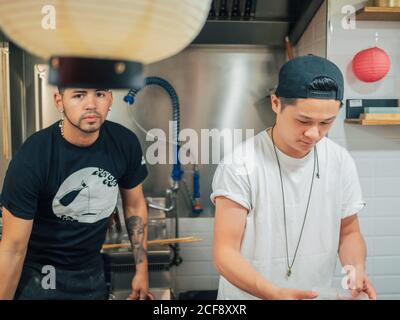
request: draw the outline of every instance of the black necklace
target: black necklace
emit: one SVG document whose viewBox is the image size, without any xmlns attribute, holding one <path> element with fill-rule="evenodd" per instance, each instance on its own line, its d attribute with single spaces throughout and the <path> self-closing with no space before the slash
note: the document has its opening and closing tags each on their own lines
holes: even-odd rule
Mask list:
<svg viewBox="0 0 400 320">
<path fill-rule="evenodd" d="M 282 199 L 283 203 L 284 223 L 285 236 L 286 250 L 286 257 L 287 267 L 286 278 L 288 279 L 292 274 L 292 268 L 294 264 L 297 254 L 299 246 L 302 236 L 307 215 L 311 196 L 313 185 L 316 166 L 318 159 L 316 146 L 314 146 L 314 162 L 312 178 L 306 209 L 299 238 L 294 254 L 293 259 L 291 263 L 289 261 L 289 251 L 288 247 L 287 226 L 286 218 L 285 201 L 283 183 L 283 181 L 279 159 L 277 153 L 275 144 L 273 136 L 273 131 L 275 124 L 271 130 L 271 136 L 275 154 L 278 166 L 281 184 Z M 316 177 L 319 178 L 319 169 Z"/>
</svg>

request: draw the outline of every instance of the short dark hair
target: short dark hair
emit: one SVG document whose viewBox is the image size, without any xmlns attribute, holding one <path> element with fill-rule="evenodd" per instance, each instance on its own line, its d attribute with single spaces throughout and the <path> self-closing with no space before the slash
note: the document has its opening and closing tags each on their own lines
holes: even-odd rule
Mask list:
<svg viewBox="0 0 400 320">
<path fill-rule="evenodd" d="M 60 94 L 63 94 L 64 92 L 67 88 L 68 87 L 57 86 L 58 90 Z M 110 91 L 110 89 L 106 88 L 101 88 L 101 89 L 99 88 L 98 90 Z"/>
<path fill-rule="evenodd" d="M 60 94 L 63 94 L 66 88 L 61 86 L 57 86 L 58 90 Z"/>
<path fill-rule="evenodd" d="M 337 91 L 338 89 L 338 84 L 332 79 L 328 77 L 321 76 L 316 78 L 310 83 L 309 82 L 308 88 L 309 90 L 322 91 Z M 295 105 L 297 102 L 297 98 L 291 98 L 279 97 L 282 106 L 281 111 L 288 105 Z M 342 102 L 341 101 L 340 107 L 342 106 Z"/>
</svg>

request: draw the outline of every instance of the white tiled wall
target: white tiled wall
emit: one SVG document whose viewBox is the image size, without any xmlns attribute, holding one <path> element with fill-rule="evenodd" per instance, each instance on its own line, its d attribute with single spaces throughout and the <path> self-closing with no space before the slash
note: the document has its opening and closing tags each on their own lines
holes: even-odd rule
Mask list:
<svg viewBox="0 0 400 320">
<path fill-rule="evenodd" d="M 326 37 L 327 33 L 326 22 L 326 11 L 327 2 L 325 1 L 321 6 L 296 45 L 294 51 L 295 56 L 305 55 L 308 54 L 312 54 L 323 57 L 326 57 Z"/>
<path fill-rule="evenodd" d="M 367 207 L 359 214 L 362 230 L 366 238 L 368 249 L 367 270 L 381 299 L 400 299 L 400 126 L 365 126 L 344 124 L 345 110 L 343 109 L 333 128 L 329 134 L 330 138 L 344 146 L 349 150 L 356 162 Z M 328 9 L 327 58 L 335 62 L 341 69 L 345 77 L 345 99 L 352 98 L 374 99 L 379 98 L 400 98 L 400 22 L 384 22 L 356 21 L 356 28 L 348 30 L 342 27 L 343 16 L 342 9 L 344 5 L 352 5 L 357 9 L 364 3 L 357 0 L 328 0 Z M 391 69 L 388 75 L 381 81 L 369 84 L 357 80 L 351 70 L 351 62 L 354 55 L 359 51 L 376 45 L 383 49 L 389 54 L 391 61 Z M 339 282 L 340 271 L 339 266 L 337 272 Z"/>
<path fill-rule="evenodd" d="M 174 279 L 174 291 L 178 294 L 181 292 L 195 290 L 216 290 L 218 286 L 218 275 L 214 267 L 212 259 L 213 218 L 181 218 L 179 221 L 180 237 L 191 236 L 195 236 L 201 238 L 201 242 L 181 244 L 181 255 L 183 259 L 183 263 L 178 267 L 171 267 L 172 278 Z M 169 230 L 174 230 L 173 225 Z"/>
</svg>

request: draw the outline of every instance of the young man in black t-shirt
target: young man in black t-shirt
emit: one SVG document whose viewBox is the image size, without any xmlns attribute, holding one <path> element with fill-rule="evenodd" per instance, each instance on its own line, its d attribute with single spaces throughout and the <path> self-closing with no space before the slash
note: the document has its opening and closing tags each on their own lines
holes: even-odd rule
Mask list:
<svg viewBox="0 0 400 320">
<path fill-rule="evenodd" d="M 142 190 L 142 182 L 148 174 L 138 139 L 134 133 L 120 125 L 106 120 L 113 98 L 111 91 L 104 89 L 87 89 L 62 88 L 53 96 L 62 120 L 30 136 L 9 165 L 2 190 L 3 236 L 0 245 L 0 299 L 107 299 L 103 262 L 100 251 L 106 235 L 108 220 L 116 205 L 119 190 L 121 194 L 128 233 L 133 244 L 133 252 L 136 264 L 136 270 L 129 299 L 145 299 L 148 293 L 148 278 L 146 245 L 147 233 L 147 209 Z M 50 270 L 55 270 L 55 287 L 51 285 L 51 279 L 43 279 Z"/>
</svg>

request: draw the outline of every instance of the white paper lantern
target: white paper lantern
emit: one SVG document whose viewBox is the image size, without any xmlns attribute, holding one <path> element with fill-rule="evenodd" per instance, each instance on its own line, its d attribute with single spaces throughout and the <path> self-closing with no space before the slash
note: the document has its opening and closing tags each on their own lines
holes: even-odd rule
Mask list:
<svg viewBox="0 0 400 320">
<path fill-rule="evenodd" d="M 207 18 L 211 0 L 0 0 L 0 26 L 6 35 L 26 50 L 40 57 L 47 58 L 51 56 L 71 56 L 129 60 L 144 63 L 152 63 L 174 55 L 191 43 L 201 30 Z"/>
<path fill-rule="evenodd" d="M 141 65 L 156 62 L 176 54 L 190 44 L 201 30 L 208 16 L 211 0 L 0 0 L 0 29 L 14 42 L 29 52 L 42 58 L 61 57 L 61 59 L 53 59 L 50 64 L 50 80 L 53 84 L 83 86 L 93 83 L 93 86 L 121 87 L 133 85 L 132 76 L 141 72 Z"/>
</svg>

